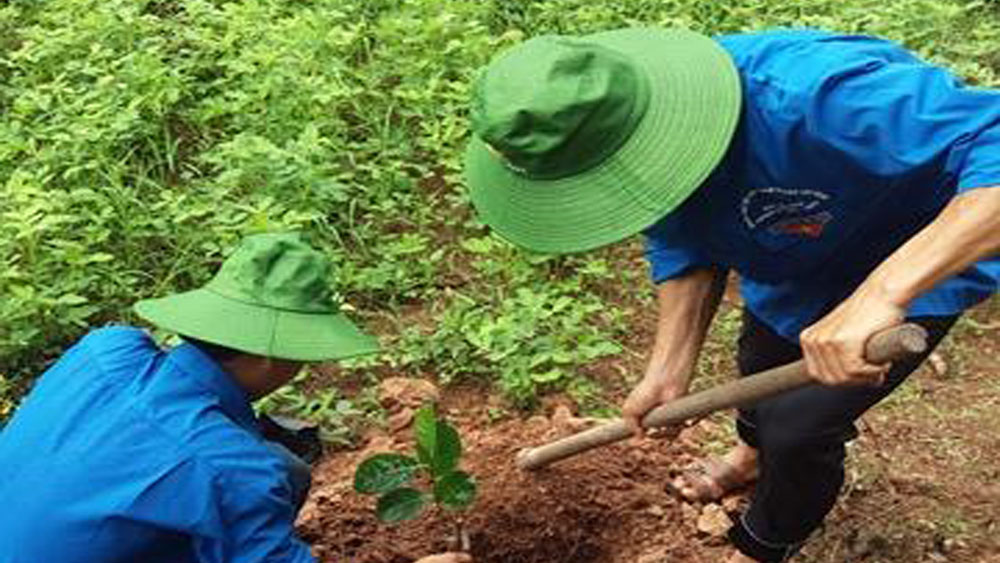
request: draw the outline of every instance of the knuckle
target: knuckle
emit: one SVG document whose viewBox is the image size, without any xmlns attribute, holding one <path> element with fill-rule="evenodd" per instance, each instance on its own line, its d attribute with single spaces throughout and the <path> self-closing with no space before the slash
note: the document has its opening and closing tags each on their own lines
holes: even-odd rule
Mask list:
<svg viewBox="0 0 1000 563">
<path fill-rule="evenodd" d="M 808 375 L 815 378 L 819 378 L 822 375 L 817 368 L 815 364 L 811 361 L 807 361 L 805 368 Z"/>
</svg>

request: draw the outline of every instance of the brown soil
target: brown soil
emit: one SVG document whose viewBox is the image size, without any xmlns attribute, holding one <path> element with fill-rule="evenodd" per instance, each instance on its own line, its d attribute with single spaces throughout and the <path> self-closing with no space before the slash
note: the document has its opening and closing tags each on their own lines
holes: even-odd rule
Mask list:
<svg viewBox="0 0 1000 563">
<path fill-rule="evenodd" d="M 524 421 L 509 421 L 490 426 L 469 417 L 456 420 L 468 445 L 464 467 L 479 478 L 480 498 L 466 522 L 472 541 L 472 553 L 478 563 L 588 563 L 624 561 L 700 561 L 711 553 L 718 553 L 721 540 L 696 530 L 698 510 L 678 503 L 665 489 L 669 468 L 691 461 L 689 442 L 698 429 L 688 430 L 686 440 L 670 442 L 649 439 L 638 445 L 622 444 L 589 453 L 534 473 L 521 472 L 512 464 L 517 451 L 527 445 L 537 445 L 579 428 L 578 421 L 557 415 L 550 419 L 538 416 Z M 364 451 L 332 457 L 316 470 L 313 494 L 300 519 L 300 532 L 322 561 L 349 561 L 364 563 L 408 563 L 421 556 L 451 548 L 452 522 L 446 514 L 432 514 L 418 521 L 392 526 L 380 525 L 374 517 L 373 499 L 354 494 L 350 486 L 355 465 L 374 451 L 406 451 L 409 437 L 375 436 Z"/>
<path fill-rule="evenodd" d="M 1000 563 L 1000 379 L 996 378 L 1000 363 L 1000 299 L 995 299 L 971 313 L 972 323 L 961 324 L 940 350 L 939 372 L 926 366 L 888 400 L 863 418 L 861 438 L 851 445 L 846 488 L 825 526 L 794 561 L 798 563 L 864 563 L 915 562 Z M 722 561 L 728 550 L 718 530 L 699 525 L 699 517 L 720 512 L 717 506 L 694 506 L 677 501 L 664 489 L 671 472 L 707 452 L 721 452 L 732 440 L 726 415 L 716 415 L 685 431 L 678 440 L 649 440 L 639 445 L 622 444 L 593 451 L 534 474 L 522 473 L 512 464 L 517 451 L 577 430 L 579 421 L 566 416 L 562 399 L 544 401 L 552 415 L 490 423 L 488 414 L 498 401 L 479 388 L 448 388 L 441 398 L 449 418 L 459 426 L 468 449 L 463 466 L 479 479 L 480 498 L 467 520 L 476 563 L 714 563 Z M 363 451 L 336 454 L 316 469 L 313 493 L 300 518 L 299 530 L 322 561 L 349 561 L 361 563 L 401 563 L 451 548 L 452 525 L 447 515 L 437 514 L 397 526 L 381 526 L 374 517 L 374 499 L 356 495 L 351 488 L 354 466 L 375 451 L 406 451 L 412 443 L 406 429 L 394 435 L 372 435 Z M 731 364 L 729 343 L 715 342 L 708 365 L 713 369 Z M 731 498 L 723 504 L 730 511 L 741 499 Z M 612 391 L 611 402 L 621 399 Z"/>
</svg>

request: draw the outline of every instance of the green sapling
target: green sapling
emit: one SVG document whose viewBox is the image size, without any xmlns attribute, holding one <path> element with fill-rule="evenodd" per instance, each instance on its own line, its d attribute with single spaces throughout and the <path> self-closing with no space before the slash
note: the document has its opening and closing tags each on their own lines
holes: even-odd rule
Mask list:
<svg viewBox="0 0 1000 563">
<path fill-rule="evenodd" d="M 354 486 L 357 493 L 378 495 L 376 517 L 383 522 L 394 523 L 416 518 L 428 506 L 432 505 L 454 514 L 455 537 L 459 550 L 466 551 L 470 549 L 468 537 L 459 514 L 470 507 L 476 499 L 477 487 L 474 478 L 458 468 L 462 453 L 461 441 L 457 430 L 445 420 L 438 417 L 433 406 L 425 406 L 416 413 L 414 421 L 416 444 L 416 457 L 394 453 L 375 454 L 363 461 L 356 470 Z M 415 482 L 418 477 L 426 477 L 427 486 L 422 488 Z"/>
</svg>

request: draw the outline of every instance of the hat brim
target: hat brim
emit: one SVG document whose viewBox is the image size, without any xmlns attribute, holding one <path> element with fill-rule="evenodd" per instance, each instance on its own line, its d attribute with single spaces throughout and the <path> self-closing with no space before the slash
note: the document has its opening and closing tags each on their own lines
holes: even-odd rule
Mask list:
<svg viewBox="0 0 1000 563">
<path fill-rule="evenodd" d="M 308 362 L 330 361 L 377 352 L 379 348 L 376 339 L 364 333 L 343 314 L 303 313 L 274 309 L 233 300 L 207 289 L 199 289 L 158 299 L 144 300 L 135 304 L 134 309 L 140 316 L 153 324 L 176 333 L 244 352 L 272 358 Z"/>
<path fill-rule="evenodd" d="M 642 231 L 676 208 L 701 185 L 723 157 L 737 126 L 741 105 L 741 90 L 738 73 L 727 52 L 712 39 L 686 30 L 624 29 L 589 35 L 585 39 L 628 55 L 648 78 L 651 92 L 648 109 L 633 134 L 616 153 L 600 164 L 577 175 L 550 180 L 532 180 L 513 171 L 475 135 L 465 154 L 465 170 L 472 200 L 482 220 L 503 237 L 520 246 L 540 252 L 559 253 L 579 252 L 614 243 Z"/>
</svg>

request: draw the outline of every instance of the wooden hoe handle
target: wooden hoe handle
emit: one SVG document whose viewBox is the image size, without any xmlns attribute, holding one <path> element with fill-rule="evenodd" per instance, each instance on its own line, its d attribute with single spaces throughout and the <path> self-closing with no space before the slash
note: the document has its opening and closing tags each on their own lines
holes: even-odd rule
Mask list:
<svg viewBox="0 0 1000 563">
<path fill-rule="evenodd" d="M 641 421 L 644 428 L 653 428 L 671 426 L 692 418 L 701 417 L 719 410 L 748 406 L 764 399 L 808 385 L 813 381 L 807 373 L 804 360 L 768 370 L 677 399 L 652 410 Z M 539 447 L 520 450 L 515 463 L 523 470 L 537 469 L 588 450 L 613 443 L 629 437 L 631 433 L 624 421 L 619 419 Z M 867 342 L 865 358 L 872 364 L 881 364 L 893 362 L 925 351 L 927 334 L 919 325 L 907 323 L 875 333 Z"/>
</svg>

